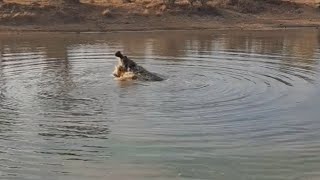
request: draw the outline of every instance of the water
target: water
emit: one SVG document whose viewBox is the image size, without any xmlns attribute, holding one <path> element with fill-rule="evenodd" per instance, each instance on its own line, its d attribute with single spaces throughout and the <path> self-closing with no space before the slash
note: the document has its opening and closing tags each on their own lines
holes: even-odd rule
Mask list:
<svg viewBox="0 0 320 180">
<path fill-rule="evenodd" d="M 151 179 L 161 179 L 278 180 L 291 180 L 320 179 L 320 123 L 319 119 L 320 93 L 319 80 L 320 32 L 316 30 L 281 30 L 277 31 L 203 31 L 129 32 L 101 34 L 46 33 L 0 34 L 0 179 L 34 180 L 39 179 L 53 180 L 58 179 L 72 180 L 105 179 L 128 179 L 132 180 Z M 167 80 L 160 82 L 116 82 L 111 75 L 116 61 L 113 54 L 119 49 L 147 69 L 165 76 Z"/>
</svg>

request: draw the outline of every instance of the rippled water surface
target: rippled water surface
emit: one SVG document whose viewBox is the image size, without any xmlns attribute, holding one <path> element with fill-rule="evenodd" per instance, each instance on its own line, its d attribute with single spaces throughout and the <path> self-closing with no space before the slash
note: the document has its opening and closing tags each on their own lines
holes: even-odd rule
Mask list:
<svg viewBox="0 0 320 180">
<path fill-rule="evenodd" d="M 37 179 L 56 180 L 131 179 L 135 180 L 148 179 L 269 180 L 291 180 L 320 179 L 320 122 L 319 51 L 320 35 L 318 30 L 288 30 L 284 31 L 204 31 L 128 32 L 101 34 L 45 33 L 39 34 L 0 34 L 0 179 L 33 180 Z M 167 80 L 159 82 L 118 82 L 111 76 L 116 60 L 113 55 L 116 50 L 120 50 L 147 69 L 165 76 Z"/>
</svg>

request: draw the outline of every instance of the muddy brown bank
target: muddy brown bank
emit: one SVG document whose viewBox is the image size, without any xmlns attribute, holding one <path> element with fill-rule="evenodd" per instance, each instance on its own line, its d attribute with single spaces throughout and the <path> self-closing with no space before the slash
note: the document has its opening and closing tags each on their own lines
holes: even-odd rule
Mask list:
<svg viewBox="0 0 320 180">
<path fill-rule="evenodd" d="M 270 0 L 266 1 L 248 0 L 235 1 L 227 0 L 216 0 L 208 1 L 205 6 L 198 2 L 191 6 L 187 0 L 178 0 L 172 5 L 165 4 L 162 0 L 140 0 L 123 2 L 121 1 L 106 1 L 102 0 L 90 1 L 83 0 L 78 3 L 62 3 L 59 1 L 38 1 L 6 0 L 0 4 L 0 31 L 53 31 L 76 32 L 99 31 L 103 32 L 114 31 L 166 30 L 210 29 L 266 29 L 298 27 L 318 27 L 320 24 L 320 11 L 314 1 L 292 1 Z"/>
</svg>

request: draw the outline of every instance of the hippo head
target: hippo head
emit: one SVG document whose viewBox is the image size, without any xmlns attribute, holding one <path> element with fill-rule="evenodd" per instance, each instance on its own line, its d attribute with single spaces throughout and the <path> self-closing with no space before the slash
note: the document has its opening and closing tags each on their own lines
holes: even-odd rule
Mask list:
<svg viewBox="0 0 320 180">
<path fill-rule="evenodd" d="M 123 54 L 119 51 L 118 50 L 115 54 L 115 56 L 119 58 L 119 65 L 123 66 L 126 71 L 135 71 L 137 68 L 137 64 L 126 56 L 122 55 Z"/>
<path fill-rule="evenodd" d="M 132 71 L 134 70 L 136 65 L 133 61 L 129 59 L 125 56 L 122 55 L 120 51 L 119 51 L 115 53 L 115 56 L 119 58 L 118 65 L 116 65 L 114 70 L 113 72 L 113 76 L 117 78 L 119 80 L 131 80 L 136 79 L 136 76 L 134 72 Z M 132 61 L 133 63 L 129 62 Z"/>
<path fill-rule="evenodd" d="M 119 58 L 118 65 L 116 65 L 114 71 L 113 70 L 113 75 L 119 80 L 132 80 L 137 79 L 147 81 L 160 81 L 164 79 L 160 77 L 155 74 L 148 71 L 142 67 L 138 65 L 133 61 L 126 56 L 122 55 L 123 54 L 119 51 L 118 50 L 115 54 L 115 56 Z"/>
</svg>

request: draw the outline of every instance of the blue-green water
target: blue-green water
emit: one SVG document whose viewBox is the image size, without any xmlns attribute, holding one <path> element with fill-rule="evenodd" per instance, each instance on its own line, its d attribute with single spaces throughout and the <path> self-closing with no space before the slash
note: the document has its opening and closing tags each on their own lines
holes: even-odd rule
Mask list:
<svg viewBox="0 0 320 180">
<path fill-rule="evenodd" d="M 293 180 L 320 179 L 320 122 L 319 51 L 320 35 L 318 30 L 281 30 L 277 31 L 195 31 L 127 32 L 102 34 L 44 33 L 0 34 L 0 179 L 92 180 L 101 179 L 119 179 L 123 180 L 160 179 L 274 180 Z M 118 82 L 111 76 L 116 60 L 113 53 L 118 49 L 147 69 L 165 76 L 167 80 L 159 82 Z"/>
</svg>

